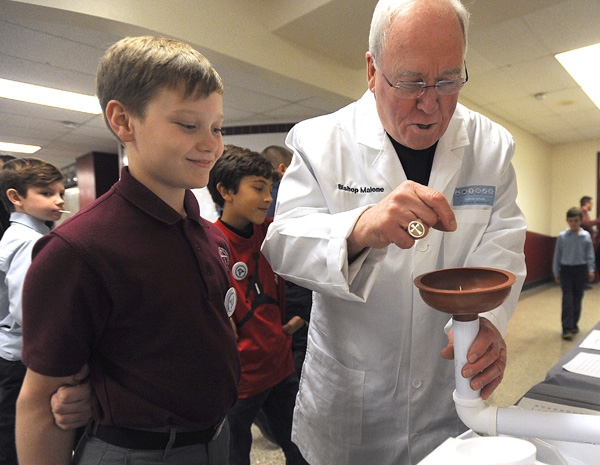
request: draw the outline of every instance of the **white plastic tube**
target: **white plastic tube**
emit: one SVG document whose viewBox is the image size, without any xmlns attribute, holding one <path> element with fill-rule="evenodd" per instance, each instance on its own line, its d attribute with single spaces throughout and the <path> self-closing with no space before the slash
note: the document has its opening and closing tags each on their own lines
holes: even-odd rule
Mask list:
<svg viewBox="0 0 600 465">
<path fill-rule="evenodd" d="M 486 405 L 479 395 L 479 391 L 473 391 L 469 385 L 469 381 L 462 377 L 461 372 L 463 366 L 466 361 L 466 354 L 476 335 L 472 334 L 475 327 L 479 329 L 479 320 L 475 319 L 476 326 L 472 321 L 467 322 L 453 321 L 454 337 L 456 390 L 454 392 L 454 399 L 457 412 L 462 422 L 476 433 L 489 436 L 504 435 L 519 437 L 537 438 L 600 445 L 600 416 L 526 410 L 518 407 L 502 408 L 491 405 Z"/>
<path fill-rule="evenodd" d="M 461 398 L 455 389 L 454 396 L 455 406 L 459 417 L 463 423 L 476 433 L 495 437 L 498 433 L 496 428 L 498 407 L 490 405 L 486 405 L 481 397 L 474 399 L 467 399 Z"/>
<path fill-rule="evenodd" d="M 520 437 L 533 437 L 537 438 L 600 445 L 600 416 L 569 413 L 549 412 L 527 410 L 517 407 L 499 408 L 497 414 L 497 433 Z"/>
<path fill-rule="evenodd" d="M 455 382 L 457 392 L 461 399 L 476 399 L 480 397 L 480 390 L 475 391 L 469 386 L 470 378 L 464 378 L 461 373 L 462 368 L 467 362 L 467 354 L 469 349 L 476 337 L 479 331 L 479 318 L 469 321 L 461 321 L 453 320 L 454 346 Z"/>
</svg>

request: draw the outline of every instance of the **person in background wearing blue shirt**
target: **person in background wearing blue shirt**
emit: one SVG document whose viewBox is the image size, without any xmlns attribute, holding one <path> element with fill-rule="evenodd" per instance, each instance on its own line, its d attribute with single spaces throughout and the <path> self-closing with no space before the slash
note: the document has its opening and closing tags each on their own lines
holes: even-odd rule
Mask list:
<svg viewBox="0 0 600 465">
<path fill-rule="evenodd" d="M 51 230 L 45 223 L 60 220 L 64 206 L 64 195 L 63 174 L 56 166 L 36 158 L 22 158 L 8 161 L 0 171 L 0 198 L 4 207 L 10 215 L 10 225 L 4 232 L 0 241 L 0 465 L 17 465 L 17 458 L 15 444 L 15 413 L 16 401 L 25 376 L 26 368 L 21 359 L 23 343 L 22 334 L 22 318 L 21 299 L 24 280 L 31 263 L 32 249 L 37 240 Z"/>
<path fill-rule="evenodd" d="M 581 208 L 573 207 L 567 211 L 566 218 L 569 228 L 560 233 L 557 239 L 553 262 L 553 272 L 556 282 L 560 284 L 563 293 L 562 302 L 562 339 L 567 340 L 572 340 L 574 334 L 579 332 L 578 324 L 581 314 L 581 308 L 586 282 L 594 280 L 595 261 L 593 244 L 590 234 L 581 227 L 583 216 Z"/>
<path fill-rule="evenodd" d="M 3 204 L 4 203 L 0 202 L 0 238 L 3 233 L 10 225 L 10 213 Z M 0 168 L 9 161 L 15 159 L 16 157 L 6 154 L 0 154 Z"/>
</svg>

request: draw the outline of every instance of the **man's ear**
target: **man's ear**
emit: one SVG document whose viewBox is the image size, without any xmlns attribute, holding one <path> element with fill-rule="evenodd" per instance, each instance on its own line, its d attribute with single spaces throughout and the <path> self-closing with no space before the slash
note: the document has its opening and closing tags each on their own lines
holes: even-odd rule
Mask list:
<svg viewBox="0 0 600 465">
<path fill-rule="evenodd" d="M 231 202 L 233 198 L 233 196 L 231 190 L 227 188 L 226 189 L 220 181 L 216 186 L 217 189 L 220 194 L 225 201 L 226 202 Z"/>
<path fill-rule="evenodd" d="M 135 140 L 135 135 L 130 115 L 129 113 L 122 103 L 117 100 L 112 100 L 108 102 L 105 112 L 106 119 L 111 128 L 120 140 L 124 142 L 131 142 Z"/>
<path fill-rule="evenodd" d="M 277 168 L 278 174 L 279 172 L 280 177 L 283 177 L 287 169 L 287 167 L 284 163 L 280 163 Z"/>
<path fill-rule="evenodd" d="M 367 81 L 369 89 L 374 93 L 375 85 L 375 77 L 376 71 L 374 59 L 370 52 L 366 52 L 365 59 L 366 59 L 367 77 Z"/>
<path fill-rule="evenodd" d="M 23 197 L 18 193 L 16 189 L 12 188 L 8 188 L 6 192 L 6 195 L 8 199 L 11 203 L 17 207 L 21 207 L 23 202 Z"/>
</svg>

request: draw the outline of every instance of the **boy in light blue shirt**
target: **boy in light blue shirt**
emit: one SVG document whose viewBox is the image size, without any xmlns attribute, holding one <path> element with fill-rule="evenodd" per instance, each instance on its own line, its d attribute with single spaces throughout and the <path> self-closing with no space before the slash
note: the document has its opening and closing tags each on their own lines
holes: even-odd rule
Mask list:
<svg viewBox="0 0 600 465">
<path fill-rule="evenodd" d="M 595 264 L 594 249 L 590 234 L 581 227 L 583 216 L 581 208 L 574 207 L 568 210 L 566 217 L 569 228 L 559 234 L 556 243 L 553 264 L 553 272 L 556 282 L 560 283 L 563 295 L 562 300 L 562 339 L 567 340 L 573 340 L 573 335 L 579 332 L 578 324 L 581 314 L 581 306 L 586 283 L 593 281 L 594 277 Z"/>
<path fill-rule="evenodd" d="M 15 445 L 15 404 L 27 369 L 21 361 L 21 355 L 23 343 L 21 327 L 22 321 L 21 301 L 23 283 L 31 262 L 32 248 L 40 237 L 51 230 L 46 223 L 60 220 L 64 206 L 64 197 L 63 175 L 57 167 L 40 159 L 32 158 L 22 158 L 10 161 L 4 165 L 0 171 L 0 197 L 6 208 L 10 213 L 10 225 L 4 233 L 0 242 L 0 464 L 17 464 Z"/>
</svg>

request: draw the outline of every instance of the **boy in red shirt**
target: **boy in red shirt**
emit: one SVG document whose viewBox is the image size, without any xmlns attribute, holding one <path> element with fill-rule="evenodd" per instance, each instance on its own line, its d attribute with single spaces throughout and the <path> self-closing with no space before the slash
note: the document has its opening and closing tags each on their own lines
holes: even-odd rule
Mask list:
<svg viewBox="0 0 600 465">
<path fill-rule="evenodd" d="M 224 155 L 219 159 L 210 173 L 208 188 L 214 202 L 223 209 L 222 216 L 215 223 L 229 240 L 232 283 L 238 294 L 237 305 L 231 319 L 238 336 L 238 348 L 242 364 L 242 374 L 238 389 L 239 400 L 227 414 L 231 432 L 230 445 L 230 465 L 250 465 L 250 453 L 252 441 L 251 426 L 258 412 L 262 408 L 269 421 L 271 432 L 282 448 L 288 465 L 306 464 L 295 444 L 291 442 L 292 417 L 298 386 L 291 350 L 291 336 L 284 331 L 284 281 L 275 274 L 260 251 L 268 226 L 273 219 L 266 220 L 267 210 L 272 201 L 271 192 L 273 181 L 277 177 L 270 162 L 258 153 L 233 146 L 227 146 Z"/>
</svg>

